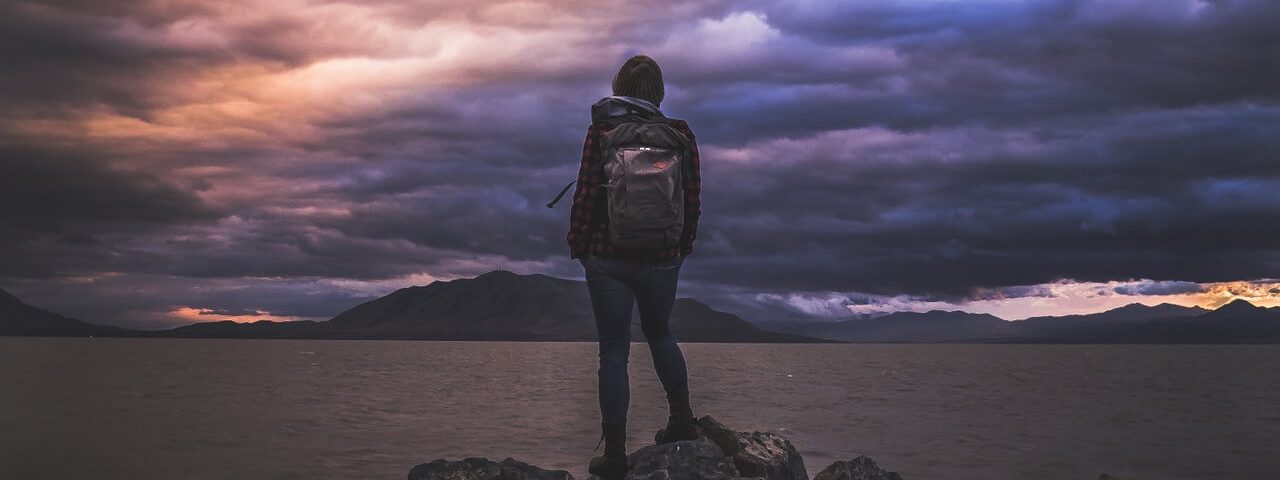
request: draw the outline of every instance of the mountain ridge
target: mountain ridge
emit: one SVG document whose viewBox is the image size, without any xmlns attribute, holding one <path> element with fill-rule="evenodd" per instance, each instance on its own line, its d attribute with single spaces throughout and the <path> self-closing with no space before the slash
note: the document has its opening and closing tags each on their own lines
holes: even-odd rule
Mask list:
<svg viewBox="0 0 1280 480">
<path fill-rule="evenodd" d="M 1005 321 L 988 314 L 977 314 L 960 311 L 898 312 L 870 319 L 801 324 L 768 324 L 765 328 L 849 342 L 907 342 L 918 343 L 941 342 L 990 343 L 1280 343 L 1280 308 L 1259 307 L 1241 298 L 1213 310 L 1162 303 L 1154 306 L 1134 303 L 1092 314 L 1032 317 L 1022 320 Z M 923 325 L 932 327 L 913 336 L 903 334 Z"/>
<path fill-rule="evenodd" d="M 0 334 L 11 336 L 116 336 L 128 334 L 130 330 L 112 326 L 92 324 L 39 308 L 24 302 L 5 290 L 0 288 Z"/>
<path fill-rule="evenodd" d="M 594 320 L 585 282 L 539 274 L 523 275 L 501 269 L 476 276 L 401 288 L 379 298 L 358 304 L 326 321 L 201 322 L 164 330 L 133 330 L 87 323 L 28 305 L 0 288 L 0 335 L 169 337 L 176 338 L 280 338 L 527 341 L 595 341 Z M 951 310 L 932 310 L 925 312 L 894 312 L 879 317 L 828 322 L 750 322 L 691 298 L 677 298 L 672 309 L 672 331 L 681 342 L 752 342 L 985 343 L 1280 343 L 1280 308 L 1264 308 L 1238 298 L 1214 310 L 1163 303 L 1155 305 L 1134 303 L 1092 314 L 1034 317 L 1009 322 L 993 315 Z M 632 341 L 644 341 L 637 314 L 633 310 Z"/>
<path fill-rule="evenodd" d="M 0 323 L 0 335 L 119 336 L 177 338 L 247 338 L 548 341 L 595 341 L 595 323 L 585 282 L 538 274 L 524 275 L 496 269 L 477 276 L 397 289 L 389 294 L 357 305 L 325 321 L 273 321 L 235 322 L 230 320 L 194 323 L 166 330 L 144 331 L 95 326 L 72 320 L 75 324 L 63 322 L 60 315 L 28 306 L 6 292 L 0 298 L 7 296 L 13 305 L 22 305 L 22 311 L 8 316 L 17 320 Z M 827 343 L 832 341 L 791 334 L 762 330 L 733 314 L 719 311 L 693 299 L 677 298 L 672 310 L 671 332 L 682 342 L 801 343 Z M 644 341 L 638 315 L 633 309 L 632 335 L 633 341 Z M 20 324 L 31 328 L 1 328 Z"/>
</svg>

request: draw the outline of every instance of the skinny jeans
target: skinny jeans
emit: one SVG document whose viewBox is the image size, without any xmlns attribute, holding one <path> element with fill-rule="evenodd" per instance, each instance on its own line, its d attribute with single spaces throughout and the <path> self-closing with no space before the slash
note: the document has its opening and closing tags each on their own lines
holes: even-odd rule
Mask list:
<svg viewBox="0 0 1280 480">
<path fill-rule="evenodd" d="M 675 392 L 688 392 L 687 367 L 680 348 L 668 327 L 677 288 L 678 279 L 684 256 L 657 263 L 648 263 L 631 260 L 588 255 L 579 259 L 584 269 L 596 324 L 599 346 L 598 390 L 602 423 L 626 423 L 630 397 L 628 364 L 631 341 L 631 318 L 633 307 L 638 310 L 643 334 L 650 350 L 655 370 L 669 400 Z"/>
</svg>

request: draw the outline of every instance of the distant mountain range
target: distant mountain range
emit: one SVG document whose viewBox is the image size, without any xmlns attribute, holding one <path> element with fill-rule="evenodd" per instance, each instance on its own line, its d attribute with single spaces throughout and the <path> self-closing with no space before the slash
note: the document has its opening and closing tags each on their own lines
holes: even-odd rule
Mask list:
<svg viewBox="0 0 1280 480">
<path fill-rule="evenodd" d="M 25 304 L 8 294 L 0 295 L 0 335 L 57 336 L 134 336 L 141 337 L 369 339 L 548 341 L 595 341 L 595 326 L 588 293 L 584 282 L 539 275 L 524 275 L 498 270 L 474 278 L 432 283 L 425 286 L 403 288 L 383 297 L 356 306 L 327 321 L 267 322 L 240 323 L 228 321 L 198 323 L 163 331 L 130 330 L 94 325 L 66 318 Z M 682 342 L 778 342 L 801 343 L 830 341 L 791 334 L 765 331 L 734 315 L 717 311 L 693 299 L 679 298 L 673 308 L 671 326 L 674 335 Z M 638 314 L 633 312 L 633 341 L 643 341 Z"/>
<path fill-rule="evenodd" d="M 988 314 L 977 314 L 958 311 L 900 312 L 874 318 L 829 322 L 759 324 L 762 328 L 790 333 L 849 342 L 901 342 L 924 343 L 936 342 L 969 343 L 1280 343 L 1280 308 L 1261 308 L 1242 300 L 1236 300 L 1215 310 L 1166 304 L 1150 306 L 1135 303 L 1096 314 L 1034 317 L 1018 321 L 1007 321 Z"/>
<path fill-rule="evenodd" d="M 328 321 L 238 323 L 229 321 L 199 323 L 162 331 L 132 330 L 86 323 L 33 307 L 0 290 L 0 335 L 39 336 L 111 336 L 205 338 L 410 339 L 421 340 L 595 341 L 595 327 L 585 283 L 542 275 L 522 275 L 500 270 L 475 277 L 400 289 L 388 295 L 353 307 Z M 1280 308 L 1261 308 L 1240 299 L 1214 310 L 1165 304 L 1153 306 L 1133 304 L 1097 314 L 1031 318 L 1019 321 L 1007 321 L 991 315 L 956 311 L 900 312 L 874 318 L 831 322 L 777 322 L 752 324 L 732 314 L 718 311 L 693 299 L 680 298 L 673 308 L 672 331 L 681 342 L 827 342 L 982 343 L 1280 343 Z M 633 341 L 643 341 L 637 314 L 633 313 Z"/>
</svg>

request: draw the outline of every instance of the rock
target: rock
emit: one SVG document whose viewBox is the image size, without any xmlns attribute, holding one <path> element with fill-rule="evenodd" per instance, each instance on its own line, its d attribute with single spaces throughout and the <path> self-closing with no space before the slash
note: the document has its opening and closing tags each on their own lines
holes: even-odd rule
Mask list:
<svg viewBox="0 0 1280 480">
<path fill-rule="evenodd" d="M 497 463 L 484 458 L 467 458 L 460 461 L 450 461 L 439 459 L 416 466 L 408 474 L 408 480 L 573 480 L 573 476 L 564 470 L 547 470 L 509 458 Z"/>
<path fill-rule="evenodd" d="M 789 440 L 779 434 L 766 432 L 740 432 L 729 429 L 710 416 L 705 416 L 697 420 L 699 439 L 643 447 L 628 455 L 629 469 L 622 480 L 808 480 L 802 457 Z M 574 480 L 565 470 L 547 470 L 508 458 L 497 464 L 481 457 L 452 462 L 440 459 L 414 467 L 409 473 L 409 480 Z M 869 457 L 861 456 L 852 460 L 835 462 L 817 475 L 813 480 L 903 480 L 898 474 L 881 469 Z M 1123 480 L 1104 475 L 1103 480 Z M 603 480 L 593 475 L 587 480 Z"/>
<path fill-rule="evenodd" d="M 902 480 L 901 476 L 894 472 L 886 472 L 867 456 L 860 456 L 852 460 L 837 461 L 818 473 L 813 480 Z"/>
<path fill-rule="evenodd" d="M 718 446 L 704 439 L 698 439 L 644 447 L 628 455 L 629 469 L 623 480 L 734 480 L 740 478 L 731 458 L 725 456 Z M 593 475 L 588 480 L 601 480 Z"/>
<path fill-rule="evenodd" d="M 769 432 L 740 432 L 729 429 L 710 416 L 702 416 L 697 422 L 702 435 L 719 447 L 726 456 L 732 457 L 734 466 L 743 477 L 758 477 L 767 480 L 808 480 L 808 475 L 801 456 L 792 443 L 784 436 Z"/>
</svg>

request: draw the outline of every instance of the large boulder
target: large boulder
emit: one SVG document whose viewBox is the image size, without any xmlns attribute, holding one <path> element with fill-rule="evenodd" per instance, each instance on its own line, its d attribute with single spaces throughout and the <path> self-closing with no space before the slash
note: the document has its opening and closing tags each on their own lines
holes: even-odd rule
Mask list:
<svg viewBox="0 0 1280 480">
<path fill-rule="evenodd" d="M 756 477 L 768 480 L 808 480 L 808 476 L 802 457 L 792 443 L 784 436 L 769 432 L 740 432 L 729 429 L 710 416 L 704 416 L 697 420 L 700 432 L 709 440 L 717 445 L 726 456 L 731 457 L 738 472 L 745 477 Z"/>
<path fill-rule="evenodd" d="M 860 456 L 852 460 L 844 460 L 835 462 L 817 474 L 813 480 L 902 480 L 901 476 L 894 472 L 889 472 L 884 470 L 868 457 Z"/>
<path fill-rule="evenodd" d="M 623 480 L 734 480 L 740 477 L 731 458 L 725 456 L 716 445 L 703 439 L 698 439 L 644 447 L 628 455 L 629 469 Z M 598 480 L 598 477 L 592 476 L 590 480 Z"/>
<path fill-rule="evenodd" d="M 509 458 L 499 462 L 494 462 L 484 458 L 467 458 L 460 461 L 449 461 L 441 459 L 418 465 L 408 473 L 408 480 L 573 480 L 573 476 L 564 470 L 547 470 Z"/>
</svg>

